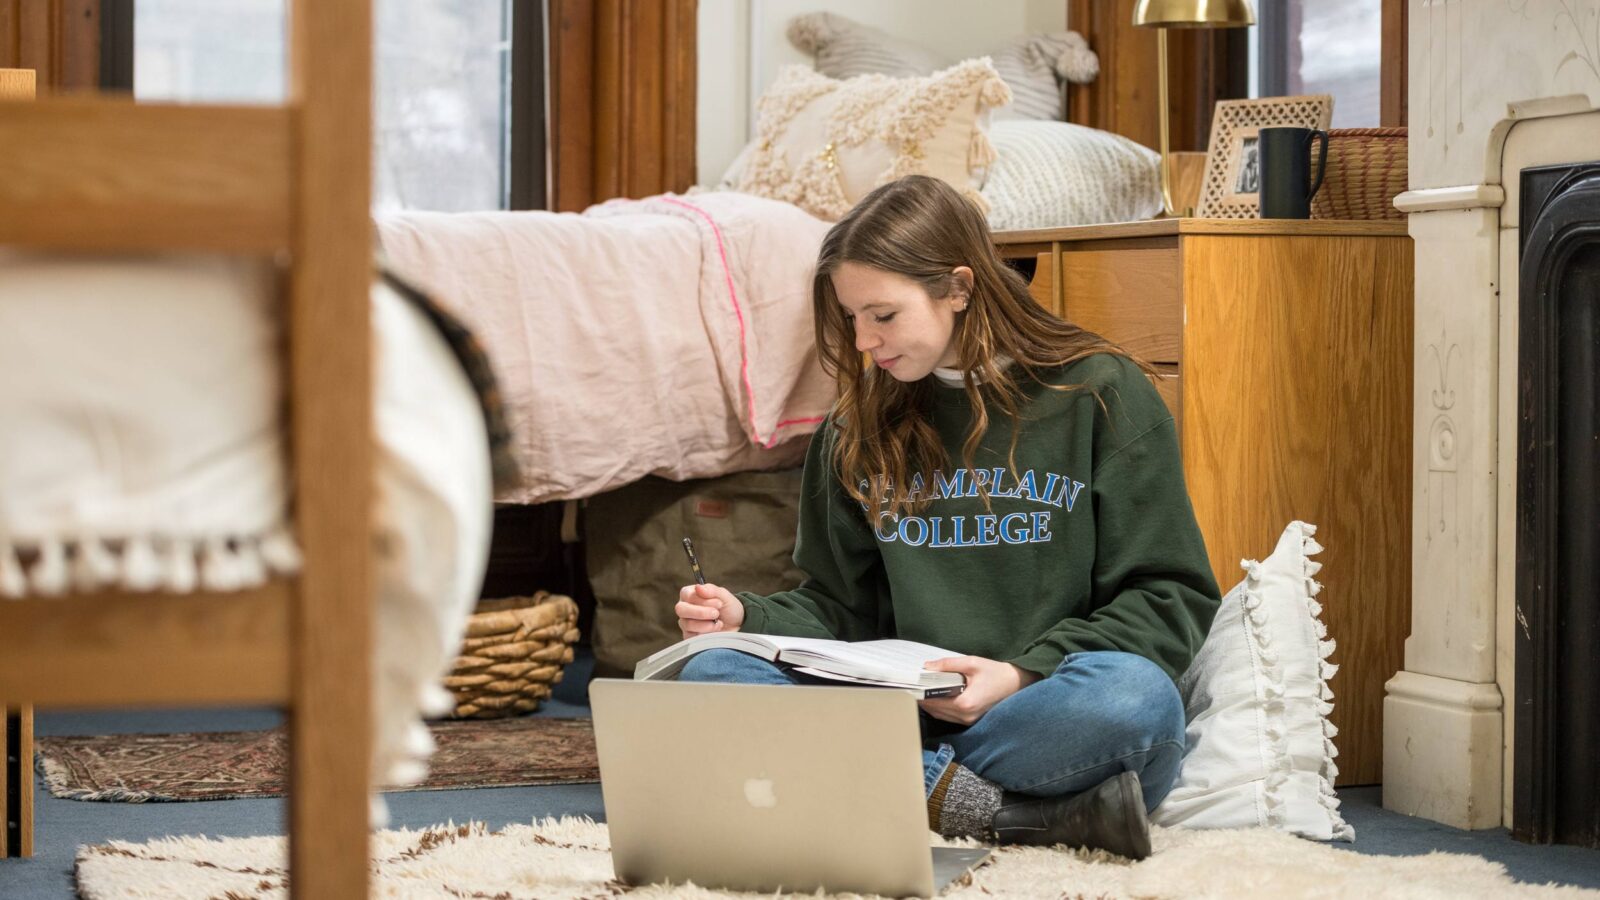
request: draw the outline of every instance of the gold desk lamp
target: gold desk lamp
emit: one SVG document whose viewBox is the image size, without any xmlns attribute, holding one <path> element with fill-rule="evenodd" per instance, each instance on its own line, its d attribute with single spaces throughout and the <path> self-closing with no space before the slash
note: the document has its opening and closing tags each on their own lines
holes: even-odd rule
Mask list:
<svg viewBox="0 0 1600 900">
<path fill-rule="evenodd" d="M 1255 14 L 1250 0 L 1138 0 L 1133 13 L 1133 25 L 1158 29 L 1160 178 L 1165 211 L 1168 216 L 1178 215 L 1172 200 L 1169 136 L 1168 55 L 1167 30 L 1171 28 L 1227 28 L 1255 25 Z"/>
</svg>

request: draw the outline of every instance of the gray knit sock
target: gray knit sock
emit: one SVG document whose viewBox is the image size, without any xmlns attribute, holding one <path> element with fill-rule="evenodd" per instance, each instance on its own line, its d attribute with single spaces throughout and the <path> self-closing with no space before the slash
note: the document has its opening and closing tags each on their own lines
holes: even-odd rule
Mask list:
<svg viewBox="0 0 1600 900">
<path fill-rule="evenodd" d="M 986 839 L 993 834 L 993 820 L 1001 805 L 1002 788 L 952 761 L 941 775 L 928 799 L 929 826 L 944 837 L 968 837 Z"/>
</svg>

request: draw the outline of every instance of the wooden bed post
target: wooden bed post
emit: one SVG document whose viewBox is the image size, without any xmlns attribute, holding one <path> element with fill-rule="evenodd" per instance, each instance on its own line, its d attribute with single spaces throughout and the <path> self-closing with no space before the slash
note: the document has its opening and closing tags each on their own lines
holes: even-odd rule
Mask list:
<svg viewBox="0 0 1600 900">
<path fill-rule="evenodd" d="M 77 252 L 217 251 L 291 261 L 287 279 L 287 376 L 294 515 L 305 562 L 300 576 L 227 593 L 132 593 L 116 587 L 0 602 L 0 703 L 51 706 L 270 704 L 290 709 L 290 862 L 294 898 L 352 900 L 369 895 L 368 787 L 372 746 L 373 468 L 370 191 L 372 43 L 371 0 L 292 0 L 290 101 L 284 107 L 141 104 L 95 97 L 51 97 L 37 103 L 0 102 L 0 151 L 13 177 L 0 179 L 0 244 Z M 29 738 L 23 717 L 15 736 Z"/>
<path fill-rule="evenodd" d="M 373 579 L 371 568 L 373 487 L 372 362 L 369 291 L 372 253 L 370 211 L 372 24 L 370 0 L 294 0 L 291 6 L 292 47 L 290 101 L 297 123 L 289 310 L 290 388 L 296 512 L 305 563 L 291 614 L 292 685 L 290 828 L 292 893 L 295 898 L 339 900 L 368 896 L 368 791 L 372 724 L 371 695 Z"/>
<path fill-rule="evenodd" d="M 0 857 L 31 857 L 33 853 L 33 806 L 34 794 L 33 771 L 33 711 L 30 705 L 8 705 L 0 699 L 0 763 L 0 808 Z"/>
<path fill-rule="evenodd" d="M 0 857 L 28 857 L 33 855 L 33 713 L 30 705 L 9 705 L 0 697 L 0 819 Z M 0 100 L 33 100 L 36 95 L 36 72 L 30 69 L 0 68 Z"/>
</svg>

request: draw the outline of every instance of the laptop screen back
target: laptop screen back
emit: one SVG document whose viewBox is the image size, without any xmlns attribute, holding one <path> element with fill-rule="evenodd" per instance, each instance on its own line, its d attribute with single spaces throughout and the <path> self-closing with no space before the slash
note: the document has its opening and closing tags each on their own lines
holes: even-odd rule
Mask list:
<svg viewBox="0 0 1600 900">
<path fill-rule="evenodd" d="M 755 686 L 599 679 L 590 686 L 603 793 L 617 877 L 631 884 L 692 881 L 702 886 L 761 891 L 851 890 L 889 895 L 931 895 L 933 886 L 916 703 L 907 692 L 867 688 Z"/>
</svg>

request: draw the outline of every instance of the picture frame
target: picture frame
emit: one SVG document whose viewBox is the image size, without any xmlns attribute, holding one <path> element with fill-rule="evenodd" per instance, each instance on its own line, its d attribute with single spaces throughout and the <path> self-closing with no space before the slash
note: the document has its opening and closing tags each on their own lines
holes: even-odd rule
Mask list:
<svg viewBox="0 0 1600 900">
<path fill-rule="evenodd" d="M 1333 97 L 1326 94 L 1220 101 L 1216 103 L 1207 151 L 1205 174 L 1196 215 L 1201 218 L 1259 218 L 1259 159 L 1256 153 L 1258 132 L 1262 127 L 1287 126 L 1326 130 L 1332 121 Z"/>
</svg>

